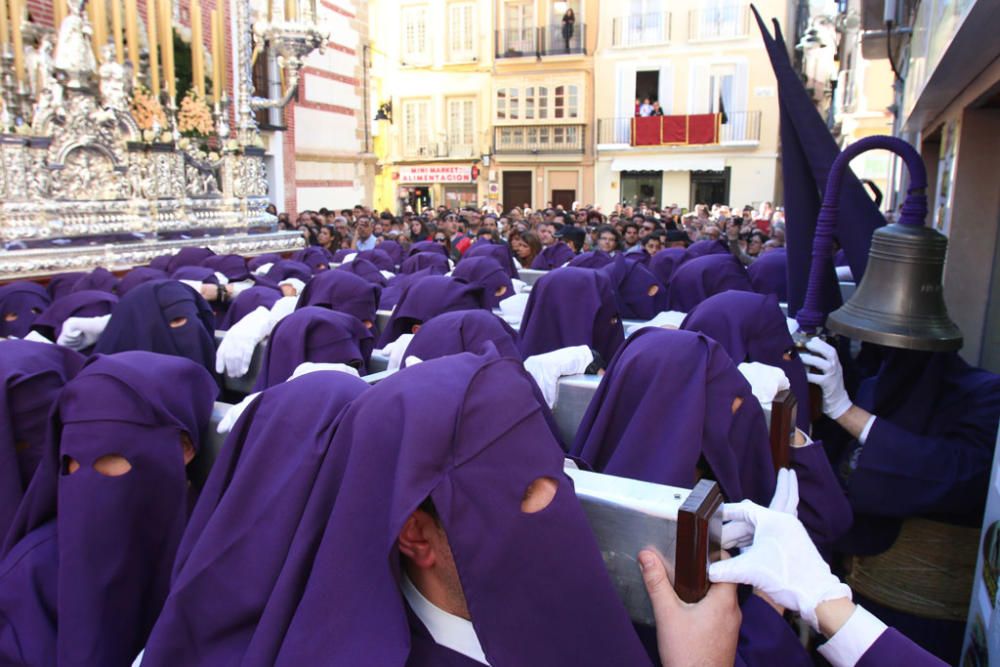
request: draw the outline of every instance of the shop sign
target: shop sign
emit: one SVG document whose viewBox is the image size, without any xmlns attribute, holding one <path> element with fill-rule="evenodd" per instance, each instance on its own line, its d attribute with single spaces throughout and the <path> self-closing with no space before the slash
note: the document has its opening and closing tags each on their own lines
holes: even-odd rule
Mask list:
<svg viewBox="0 0 1000 667">
<path fill-rule="evenodd" d="M 474 181 L 472 167 L 468 166 L 407 166 L 398 168 L 398 181 L 406 183 L 469 183 Z"/>
</svg>

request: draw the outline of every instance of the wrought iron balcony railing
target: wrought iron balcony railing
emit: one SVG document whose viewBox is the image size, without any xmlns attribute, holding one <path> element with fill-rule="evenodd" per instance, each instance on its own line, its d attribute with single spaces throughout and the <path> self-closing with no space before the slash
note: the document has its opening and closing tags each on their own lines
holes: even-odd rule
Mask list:
<svg viewBox="0 0 1000 667">
<path fill-rule="evenodd" d="M 514 28 L 495 31 L 495 53 L 497 58 L 543 57 L 565 55 L 586 55 L 586 25 L 582 23 L 573 23 L 571 29 L 560 23 L 541 27 L 532 27 Z"/>
<path fill-rule="evenodd" d="M 669 42 L 671 38 L 671 13 L 648 13 L 646 14 L 632 14 L 620 17 L 614 19 L 612 27 L 612 46 L 617 47 L 631 47 L 661 44 Z"/>
</svg>

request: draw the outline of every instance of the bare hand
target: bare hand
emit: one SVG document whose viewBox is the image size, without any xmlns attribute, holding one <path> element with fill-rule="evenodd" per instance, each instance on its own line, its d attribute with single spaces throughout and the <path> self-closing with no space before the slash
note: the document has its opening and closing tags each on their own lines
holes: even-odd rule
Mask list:
<svg viewBox="0 0 1000 667">
<path fill-rule="evenodd" d="M 735 584 L 713 584 L 705 597 L 699 603 L 685 603 L 678 598 L 669 580 L 664 563 L 654 551 L 646 550 L 639 553 L 640 566 L 656 619 L 657 641 L 663 667 L 702 667 L 729 666 L 734 664 L 741 618 L 741 612 L 738 605 Z"/>
</svg>

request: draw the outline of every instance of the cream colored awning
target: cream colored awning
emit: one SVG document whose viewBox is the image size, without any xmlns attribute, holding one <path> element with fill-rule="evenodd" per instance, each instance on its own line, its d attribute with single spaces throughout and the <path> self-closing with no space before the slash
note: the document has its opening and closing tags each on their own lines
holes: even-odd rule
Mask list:
<svg viewBox="0 0 1000 667">
<path fill-rule="evenodd" d="M 611 170 L 619 172 L 624 171 L 722 171 L 725 167 L 725 161 L 723 157 L 685 157 L 637 155 L 618 157 L 614 158 L 611 165 Z"/>
</svg>

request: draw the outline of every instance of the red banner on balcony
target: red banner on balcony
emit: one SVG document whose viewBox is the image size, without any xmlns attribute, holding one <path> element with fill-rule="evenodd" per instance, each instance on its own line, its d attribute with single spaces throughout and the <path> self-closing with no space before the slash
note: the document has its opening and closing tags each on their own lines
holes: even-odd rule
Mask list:
<svg viewBox="0 0 1000 667">
<path fill-rule="evenodd" d="M 649 117 L 637 117 L 633 118 L 632 145 L 639 146 L 652 146 L 661 144 L 661 130 L 660 117 L 651 116 Z"/>
<path fill-rule="evenodd" d="M 697 114 L 695 115 L 675 115 L 644 117 L 636 117 L 632 119 L 632 146 L 682 145 L 701 145 L 719 143 L 719 132 L 720 114 Z"/>
</svg>

